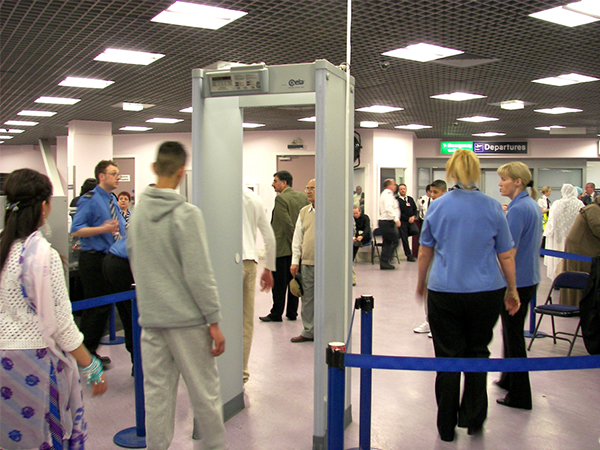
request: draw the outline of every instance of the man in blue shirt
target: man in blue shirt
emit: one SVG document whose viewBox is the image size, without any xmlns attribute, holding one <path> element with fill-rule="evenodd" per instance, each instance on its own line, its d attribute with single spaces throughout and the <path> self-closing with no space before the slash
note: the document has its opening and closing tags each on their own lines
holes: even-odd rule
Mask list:
<svg viewBox="0 0 600 450">
<path fill-rule="evenodd" d="M 102 266 L 104 258 L 114 243 L 125 236 L 125 220 L 119 212 L 118 202 L 112 191 L 117 188 L 120 177 L 118 166 L 112 160 L 104 160 L 99 162 L 95 168 L 95 177 L 98 182 L 98 186 L 80 198 L 78 202 L 71 229 L 71 235 L 80 238 L 81 246 L 79 261 L 79 272 L 86 299 L 110 294 L 109 286 L 103 274 Z M 110 313 L 110 305 L 83 310 L 79 327 L 84 335 L 84 344 L 94 355 L 104 333 Z M 102 358 L 103 362 L 109 363 L 110 359 Z"/>
</svg>

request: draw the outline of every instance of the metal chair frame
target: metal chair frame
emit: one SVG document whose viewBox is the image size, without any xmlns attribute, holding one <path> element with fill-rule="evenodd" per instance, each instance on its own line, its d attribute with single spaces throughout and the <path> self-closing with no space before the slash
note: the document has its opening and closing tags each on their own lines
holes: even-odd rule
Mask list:
<svg viewBox="0 0 600 450">
<path fill-rule="evenodd" d="M 371 257 L 371 263 L 374 264 L 375 257 L 380 258 L 380 254 L 379 247 L 382 247 L 383 243 L 377 241 L 376 236 L 382 237 L 381 232 L 379 228 L 374 228 L 372 232 L 372 236 Z M 400 261 L 397 249 L 398 249 L 398 245 L 394 250 L 395 256 L 400 265 Z"/>
</svg>

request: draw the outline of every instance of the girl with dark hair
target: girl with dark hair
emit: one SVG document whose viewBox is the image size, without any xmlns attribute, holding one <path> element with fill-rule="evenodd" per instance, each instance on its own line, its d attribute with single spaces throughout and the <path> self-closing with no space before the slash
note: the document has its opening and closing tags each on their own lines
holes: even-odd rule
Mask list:
<svg viewBox="0 0 600 450">
<path fill-rule="evenodd" d="M 100 362 L 88 352 L 83 343 L 83 336 L 74 323 L 61 260 L 57 252 L 53 250 L 38 229 L 44 224 L 51 210 L 52 185 L 46 176 L 29 169 L 19 169 L 10 174 L 5 182 L 4 190 L 7 196 L 5 225 L 0 235 L 0 369 L 0 449 L 83 449 L 86 436 L 86 427 L 79 374 L 77 368 L 78 363 L 84 379 L 92 388 L 93 396 L 105 393 L 106 386 Z"/>
</svg>

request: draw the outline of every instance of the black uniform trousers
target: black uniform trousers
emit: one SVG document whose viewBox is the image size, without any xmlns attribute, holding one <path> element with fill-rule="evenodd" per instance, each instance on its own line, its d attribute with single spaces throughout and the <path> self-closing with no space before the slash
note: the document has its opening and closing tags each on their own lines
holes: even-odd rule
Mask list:
<svg viewBox="0 0 600 450">
<path fill-rule="evenodd" d="M 398 229 L 395 222 L 392 220 L 379 220 L 378 225 L 381 232 L 382 238 L 382 247 L 380 259 L 380 264 L 385 263 L 389 264 L 393 257 L 395 249 L 398 245 Z"/>
<path fill-rule="evenodd" d="M 401 221 L 401 225 L 399 228 L 400 239 L 401 239 L 405 255 L 405 256 L 409 257 L 413 255 L 412 254 L 409 243 L 408 238 L 408 232 L 409 222 L 407 221 Z"/>
<path fill-rule="evenodd" d="M 85 299 L 93 298 L 110 294 L 109 286 L 103 274 L 103 262 L 105 255 L 103 252 L 90 251 L 81 251 L 79 257 L 79 265 L 78 269 L 83 288 Z M 105 305 L 83 310 L 81 315 L 80 330 L 84 336 L 84 344 L 91 353 L 95 354 L 101 339 L 105 333 L 106 328 L 110 315 L 111 305 Z"/>
<path fill-rule="evenodd" d="M 502 311 L 505 288 L 499 290 L 474 293 L 447 293 L 428 290 L 428 318 L 431 329 L 436 357 L 463 358 L 489 358 L 490 353 L 488 347 L 493 337 L 493 329 Z M 442 440 L 453 440 L 455 425 L 476 429 L 481 428 L 487 416 L 488 401 L 487 396 L 487 373 L 465 373 L 462 400 L 459 401 L 461 373 L 453 372 L 438 372 L 435 384 L 436 399 L 438 405 L 437 426 Z"/>
<path fill-rule="evenodd" d="M 131 286 L 134 282 L 133 276 L 130 267 L 129 260 L 110 253 L 105 256 L 103 263 L 103 272 L 109 286 L 110 293 L 117 293 L 131 290 Z M 132 306 L 130 300 L 114 303 L 117 309 L 122 323 L 125 336 L 125 345 L 133 360 L 132 312 Z"/>
<path fill-rule="evenodd" d="M 293 277 L 290 272 L 290 268 L 292 259 L 291 255 L 281 256 L 276 258 L 276 271 L 272 273 L 274 280 L 274 284 L 272 289 L 273 305 L 269 315 L 274 319 L 281 319 L 286 305 L 286 292 L 287 294 L 287 303 L 286 318 L 293 320 L 297 319 L 298 304 L 298 297 L 294 296 L 289 290 L 289 283 Z"/>
<path fill-rule="evenodd" d="M 528 305 L 535 294 L 537 289 L 537 285 L 518 288 L 518 292 L 521 304 L 520 308 L 514 316 L 509 315 L 507 311 L 503 308 L 501 312 L 502 327 L 503 333 L 503 349 L 505 358 L 527 358 L 527 353 L 524 335 L 524 328 L 525 322 L 528 316 Z M 532 408 L 532 398 L 531 389 L 528 372 L 515 372 L 513 373 L 502 373 L 498 382 L 499 386 L 507 390 L 506 401 L 511 405 L 518 406 L 527 409 Z"/>
</svg>

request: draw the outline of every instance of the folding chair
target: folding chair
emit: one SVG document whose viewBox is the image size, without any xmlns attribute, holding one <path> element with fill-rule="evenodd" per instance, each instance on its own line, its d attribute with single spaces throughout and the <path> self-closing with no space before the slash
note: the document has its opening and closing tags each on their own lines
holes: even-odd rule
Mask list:
<svg viewBox="0 0 600 450">
<path fill-rule="evenodd" d="M 543 305 L 538 306 L 534 309 L 535 313 L 540 315 L 528 348 L 530 350 L 536 337 L 542 337 L 545 335 L 537 333 L 544 315 L 550 315 L 552 323 L 552 335 L 555 345 L 557 339 L 564 340 L 570 343 L 569 351 L 567 356 L 570 356 L 577 337 L 584 337 L 579 333 L 581 325 L 580 320 L 574 333 L 556 331 L 554 317 L 570 318 L 575 317 L 580 318 L 580 310 L 578 306 L 572 306 L 556 304 L 552 303 L 552 293 L 561 289 L 570 289 L 585 290 L 588 280 L 590 274 L 583 272 L 563 272 L 556 277 L 553 282 L 546 301 Z M 560 336 L 559 335 L 571 336 L 572 339 Z"/>
<path fill-rule="evenodd" d="M 381 232 L 379 228 L 374 228 L 372 234 L 371 257 L 371 263 L 374 264 L 375 257 L 380 258 L 380 252 L 379 248 L 383 246 L 383 241 Z M 400 261 L 396 247 L 394 250 L 396 259 L 400 265 Z M 378 236 L 382 240 L 378 241 Z"/>
</svg>

